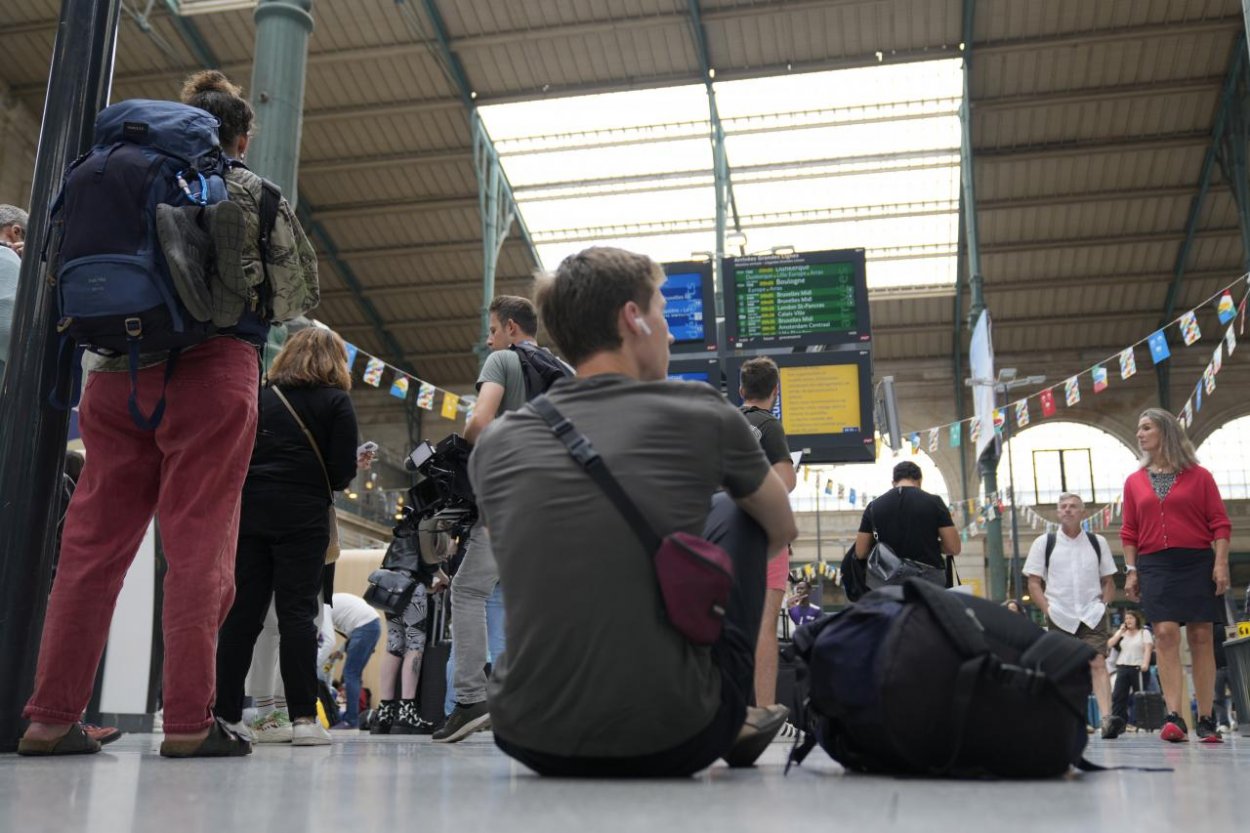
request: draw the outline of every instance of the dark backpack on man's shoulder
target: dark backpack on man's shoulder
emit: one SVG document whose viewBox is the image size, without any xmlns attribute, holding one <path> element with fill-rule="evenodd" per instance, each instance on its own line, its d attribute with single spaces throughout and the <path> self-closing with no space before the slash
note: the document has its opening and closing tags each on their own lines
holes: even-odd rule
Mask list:
<svg viewBox="0 0 1250 833">
<path fill-rule="evenodd" d="M 530 343 L 522 343 L 509 346 L 511 350 L 516 354 L 520 362 L 526 390 L 526 402 L 545 392 L 558 380 L 573 375 L 566 364 L 561 361 L 549 351 Z"/>
<path fill-rule="evenodd" d="M 52 267 L 58 298 L 63 355 L 70 341 L 79 347 L 69 370 L 74 371 L 72 399 L 77 393 L 81 352 L 87 350 L 108 356 L 129 356 L 133 381 L 141 352 L 172 351 L 167 373 L 171 372 L 178 351 L 203 341 L 216 331 L 211 322 L 194 318 L 181 298 L 163 252 L 156 227 L 157 206 L 207 206 L 229 199 L 225 179 L 226 161 L 219 144 L 218 120 L 204 110 L 174 102 L 135 99 L 108 106 L 96 118 L 92 149 L 70 165 L 53 209 Z M 164 398 L 150 418 L 139 413 L 132 384 L 131 413 L 139 427 L 154 428 L 160 421 Z"/>
<path fill-rule="evenodd" d="M 805 666 L 811 688 L 805 720 L 809 740 L 791 755 L 799 763 L 816 743 L 849 770 L 882 774 L 968 777 L 1038 778 L 1063 775 L 1073 765 L 1085 765 L 1081 756 L 1086 744 L 1085 704 L 1092 687 L 1088 667 L 1095 651 L 1067 633 L 1043 631 L 1024 618 L 984 599 L 948 591 L 914 578 L 899 586 L 890 586 L 864 595 L 857 604 L 798 629 L 793 644 Z"/>
</svg>

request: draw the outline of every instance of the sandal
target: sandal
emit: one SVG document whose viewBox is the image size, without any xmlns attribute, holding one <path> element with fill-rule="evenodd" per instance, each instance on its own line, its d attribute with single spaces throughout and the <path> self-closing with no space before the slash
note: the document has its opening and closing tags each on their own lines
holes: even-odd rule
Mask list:
<svg viewBox="0 0 1250 833">
<path fill-rule="evenodd" d="M 56 756 L 98 753 L 101 749 L 101 744 L 89 736 L 80 724 L 73 724 L 65 734 L 59 738 L 51 740 L 39 740 L 23 738 L 18 743 L 18 754 L 26 756 Z"/>
<path fill-rule="evenodd" d="M 160 747 L 160 755 L 169 758 L 217 757 L 226 757 L 245 756 L 251 754 L 251 743 L 229 729 L 221 719 L 217 718 L 210 728 L 208 734 L 202 741 L 182 741 L 164 740 Z"/>
</svg>

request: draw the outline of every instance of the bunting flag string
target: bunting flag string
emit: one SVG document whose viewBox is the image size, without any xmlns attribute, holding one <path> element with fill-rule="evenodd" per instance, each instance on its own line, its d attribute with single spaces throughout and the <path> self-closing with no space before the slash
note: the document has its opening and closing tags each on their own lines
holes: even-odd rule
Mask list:
<svg viewBox="0 0 1250 833">
<path fill-rule="evenodd" d="M 440 392 L 444 397 L 438 413 L 446 419 L 457 421 L 462 417 L 467 421 L 471 416 L 476 398 L 462 396 L 440 388 L 361 350 L 358 346 L 345 341 L 348 372 L 359 376 L 362 382 L 373 387 L 381 388 L 385 376 L 389 374 L 390 384 L 387 389 L 390 395 L 401 400 L 407 400 L 414 382 L 416 386 L 416 405 L 425 410 L 435 411 L 435 399 Z M 364 367 L 358 373 L 355 369 L 357 359 L 362 355 L 367 358 Z M 332 329 L 323 323 L 314 320 L 313 325 L 323 329 Z"/>
<path fill-rule="evenodd" d="M 996 410 L 996 428 L 1001 431 L 1006 415 L 1014 412 L 1017 429 L 1029 426 L 1029 402 L 1036 399 L 1040 405 L 1041 417 L 1046 420 L 1058 412 L 1056 397 L 1061 391 L 1066 407 L 1076 407 L 1081 401 L 1080 380 L 1082 376 L 1091 376 L 1093 393 L 1100 394 L 1109 389 L 1110 381 L 1107 365 L 1118 366 L 1121 381 L 1126 381 L 1137 374 L 1136 350 L 1147 344 L 1153 364 L 1168 360 L 1173 356 L 1167 337 L 1168 330 L 1177 326 L 1182 343 L 1189 347 L 1201 340 L 1202 334 L 1198 313 L 1210 305 L 1215 307 L 1220 327 L 1226 327 L 1208 365 L 1195 389 L 1210 396 L 1216 387 L 1215 376 L 1222 370 L 1224 358 L 1232 356 L 1237 346 L 1237 335 L 1244 335 L 1247 303 L 1250 298 L 1250 274 L 1244 274 L 1202 302 L 1144 338 L 1049 387 L 1007 404 L 1000 412 Z M 910 432 L 903 436 L 914 438 L 927 433 L 929 452 L 937 451 L 943 430 L 947 433 L 950 448 L 959 448 L 966 443 L 976 446 L 980 432 L 980 421 L 970 418 Z M 1199 394 L 1194 392 L 1178 416 L 1188 428 L 1192 423 Z M 1233 292 L 1239 285 L 1245 288 L 1241 301 L 1234 306 Z M 913 439 L 911 449 L 915 454 L 916 444 Z"/>
</svg>

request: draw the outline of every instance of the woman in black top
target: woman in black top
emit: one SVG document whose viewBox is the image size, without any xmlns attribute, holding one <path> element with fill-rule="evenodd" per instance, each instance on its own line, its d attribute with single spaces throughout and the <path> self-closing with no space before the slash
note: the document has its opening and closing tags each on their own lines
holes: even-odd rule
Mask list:
<svg viewBox="0 0 1250 833">
<path fill-rule="evenodd" d="M 349 391 L 350 383 L 344 341 L 328 329 L 312 327 L 294 334 L 274 361 L 260 399 L 261 412 L 258 435 L 243 492 L 237 560 L 235 568 L 236 598 L 218 639 L 216 714 L 238 731 L 247 732 L 241 723 L 245 679 L 252 660 L 253 649 L 272 598 L 278 615 L 280 639 L 279 662 L 296 745 L 329 744 L 329 735 L 316 720 L 317 681 L 315 668 L 318 630 L 314 621 L 321 608 L 322 574 L 330 536 L 329 516 L 333 491 L 345 489 L 359 468 L 368 468 L 370 456 L 357 458 L 357 422 Z"/>
</svg>

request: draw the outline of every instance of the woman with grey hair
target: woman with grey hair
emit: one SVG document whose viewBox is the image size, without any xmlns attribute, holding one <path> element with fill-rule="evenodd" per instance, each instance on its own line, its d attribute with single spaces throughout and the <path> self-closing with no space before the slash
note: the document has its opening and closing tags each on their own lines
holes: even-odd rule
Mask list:
<svg viewBox="0 0 1250 833">
<path fill-rule="evenodd" d="M 1231 525 L 1212 474 L 1199 465 L 1192 446 L 1175 417 L 1166 410 L 1151 408 L 1141 413 L 1136 434 L 1141 454 L 1141 468 L 1127 478 L 1124 489 L 1121 537 L 1127 574 L 1125 592 L 1132 601 L 1140 601 L 1146 616 L 1153 622 L 1160 683 L 1169 712 L 1160 736 L 1171 743 L 1188 741 L 1188 729 L 1183 718 L 1180 628 L 1184 624 L 1192 657 L 1194 687 L 1200 712 L 1195 734 L 1204 743 L 1222 743 L 1213 716 L 1215 669 L 1212 624 L 1223 621 L 1220 598 L 1229 587 L 1229 553 Z"/>
</svg>

